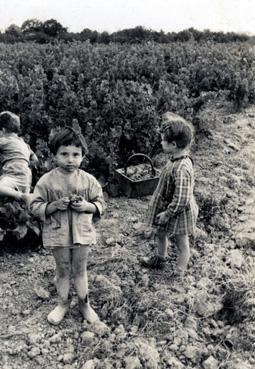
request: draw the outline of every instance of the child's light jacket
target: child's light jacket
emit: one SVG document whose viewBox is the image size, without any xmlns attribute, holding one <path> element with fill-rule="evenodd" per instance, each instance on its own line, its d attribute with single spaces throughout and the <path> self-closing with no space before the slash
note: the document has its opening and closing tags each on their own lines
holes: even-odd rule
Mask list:
<svg viewBox="0 0 255 369">
<path fill-rule="evenodd" d="M 69 247 L 77 244 L 88 245 L 96 243 L 96 232 L 93 223 L 93 214 L 83 212 L 79 213 L 69 208 L 65 211 L 58 211 L 46 217 L 45 211 L 48 204 L 63 197 L 69 196 L 75 194 L 83 196 L 85 200 L 94 204 L 98 210 L 98 216 L 101 216 L 105 207 L 102 189 L 97 180 L 91 175 L 84 171 L 79 169 L 70 176 L 63 174 L 58 167 L 41 177 L 35 187 L 32 199 L 30 204 L 30 208 L 33 214 L 39 218 L 42 223 L 42 231 L 43 243 L 45 247 Z"/>
</svg>

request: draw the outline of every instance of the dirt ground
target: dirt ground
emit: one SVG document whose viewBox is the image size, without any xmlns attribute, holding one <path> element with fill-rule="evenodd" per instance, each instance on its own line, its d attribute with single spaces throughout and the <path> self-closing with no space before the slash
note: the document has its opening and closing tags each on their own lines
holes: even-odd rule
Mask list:
<svg viewBox="0 0 255 369">
<path fill-rule="evenodd" d="M 107 213 L 98 225 L 99 243 L 92 252 L 89 264 L 90 301 L 103 322 L 92 325 L 82 321 L 76 305 L 76 294 L 72 292 L 71 310 L 59 327 L 50 326 L 45 318 L 56 303 L 57 296 L 53 282 L 54 274 L 54 263 L 52 255 L 43 249 L 32 251 L 28 247 L 21 252 L 0 252 L 0 325 L 0 355 L 1 369 L 50 369 L 54 368 L 103 369 L 117 368 L 136 369 L 180 369 L 184 368 L 205 369 L 251 369 L 255 367 L 255 225 L 254 221 L 255 209 L 255 107 L 251 107 L 241 114 L 217 115 L 219 123 L 212 129 L 206 130 L 195 146 L 194 157 L 196 173 L 196 195 L 200 210 L 197 236 L 192 242 L 192 255 L 188 272 L 183 282 L 172 280 L 169 276 L 174 264 L 175 247 L 173 243 L 169 253 L 172 258 L 165 271 L 149 271 L 139 266 L 138 257 L 152 252 L 155 247 L 154 240 L 146 239 L 141 233 L 141 226 L 145 216 L 149 198 L 129 199 L 124 197 L 107 199 Z"/>
</svg>

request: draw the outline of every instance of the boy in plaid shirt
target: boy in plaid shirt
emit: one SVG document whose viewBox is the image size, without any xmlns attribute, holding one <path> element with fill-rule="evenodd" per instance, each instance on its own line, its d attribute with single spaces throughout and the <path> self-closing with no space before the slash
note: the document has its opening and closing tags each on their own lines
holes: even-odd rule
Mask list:
<svg viewBox="0 0 255 369">
<path fill-rule="evenodd" d="M 193 193 L 194 183 L 193 162 L 189 155 L 189 150 L 193 137 L 193 127 L 183 118 L 173 113 L 168 112 L 163 115 L 161 130 L 161 142 L 164 153 L 171 156 L 169 160 L 163 169 L 160 177 L 159 182 L 150 202 L 149 209 L 149 225 L 156 228 L 156 234 L 158 241 L 158 251 L 156 255 L 151 257 L 145 257 L 141 259 L 141 264 L 146 267 L 157 269 L 163 269 L 167 260 L 168 238 L 173 237 L 175 238 L 178 250 L 178 255 L 176 269 L 173 276 L 183 276 L 187 268 L 190 256 L 189 237 L 195 231 L 198 212 L 198 207 L 195 201 Z"/>
</svg>

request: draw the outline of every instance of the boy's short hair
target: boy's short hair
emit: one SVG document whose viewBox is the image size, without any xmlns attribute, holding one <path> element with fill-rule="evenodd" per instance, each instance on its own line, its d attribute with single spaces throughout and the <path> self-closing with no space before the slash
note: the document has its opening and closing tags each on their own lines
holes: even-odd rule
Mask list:
<svg viewBox="0 0 255 369">
<path fill-rule="evenodd" d="M 82 134 L 77 132 L 72 128 L 71 127 L 67 127 L 62 130 L 56 133 L 51 137 L 48 145 L 51 151 L 55 156 L 60 146 L 72 146 L 81 147 L 83 155 L 86 155 L 88 151 L 86 140 Z"/>
<path fill-rule="evenodd" d="M 3 128 L 9 133 L 13 132 L 14 133 L 18 133 L 20 130 L 20 120 L 19 116 L 9 111 L 4 111 L 0 113 L 0 129 L 4 129 Z"/>
<path fill-rule="evenodd" d="M 162 115 L 162 121 L 160 129 L 160 133 L 164 136 L 164 139 L 168 142 L 176 142 L 177 147 L 183 149 L 189 146 L 192 142 L 194 134 L 194 130 L 193 126 L 180 116 L 174 113 L 170 112 L 166 112 L 166 113 Z"/>
</svg>

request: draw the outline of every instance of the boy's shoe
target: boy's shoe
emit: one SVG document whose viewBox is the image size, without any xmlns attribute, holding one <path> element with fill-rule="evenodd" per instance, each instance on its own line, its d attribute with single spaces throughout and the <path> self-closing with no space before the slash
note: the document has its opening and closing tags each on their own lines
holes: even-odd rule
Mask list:
<svg viewBox="0 0 255 369">
<path fill-rule="evenodd" d="M 100 321 L 100 319 L 96 312 L 95 311 L 90 305 L 89 302 L 85 302 L 85 301 L 79 299 L 78 301 L 79 309 L 84 319 L 88 321 L 87 322 L 92 324 L 98 321 Z"/>
<path fill-rule="evenodd" d="M 167 261 L 167 258 L 164 258 L 157 255 L 155 255 L 151 257 L 144 257 L 140 259 L 140 262 L 142 266 L 148 268 L 161 270 L 164 269 L 165 265 Z"/>
<path fill-rule="evenodd" d="M 47 318 L 48 322 L 54 325 L 59 325 L 64 318 L 65 314 L 66 314 L 69 308 L 69 304 L 59 304 L 49 313 Z"/>
</svg>

